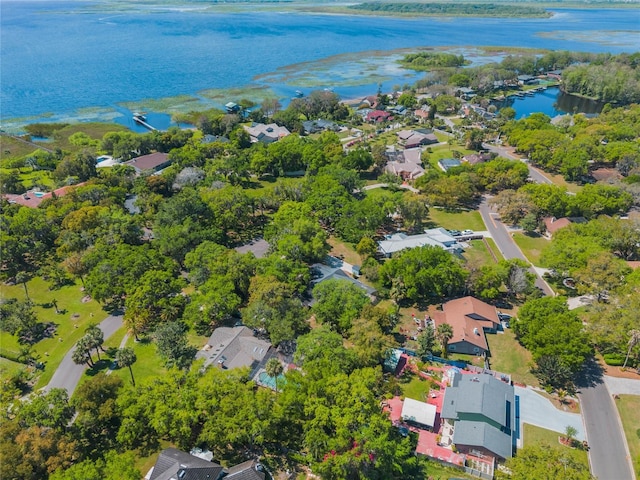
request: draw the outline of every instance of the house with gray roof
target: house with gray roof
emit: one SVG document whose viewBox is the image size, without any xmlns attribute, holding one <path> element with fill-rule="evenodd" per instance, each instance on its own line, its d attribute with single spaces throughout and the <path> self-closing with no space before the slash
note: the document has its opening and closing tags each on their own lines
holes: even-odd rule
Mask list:
<svg viewBox="0 0 640 480">
<path fill-rule="evenodd" d="M 404 180 L 413 180 L 423 175 L 425 171 L 422 165 L 422 158 L 421 160 L 422 149 L 416 148 L 403 150 L 398 150 L 393 146 L 389 146 L 385 153 L 388 161 L 385 167 L 386 171 L 400 177 Z"/>
<path fill-rule="evenodd" d="M 460 452 L 478 456 L 489 456 L 502 460 L 512 457 L 515 444 L 515 396 L 513 386 L 487 374 L 462 374 L 458 372 L 453 375 L 451 385 L 446 389 L 442 407 L 441 417 L 444 422 L 442 433 L 443 442 L 452 442 Z"/>
<path fill-rule="evenodd" d="M 267 125 L 260 123 L 254 123 L 250 126 L 244 126 L 244 129 L 249 133 L 251 142 L 253 143 L 260 142 L 268 144 L 290 135 L 290 131 L 286 127 L 278 125 L 274 123 L 268 124 Z"/>
<path fill-rule="evenodd" d="M 144 480 L 219 480 L 223 478 L 235 480 L 265 480 L 265 474 L 262 465 L 255 460 L 251 460 L 232 467 L 226 468 L 216 463 L 174 448 L 167 448 L 160 453 L 156 462 L 146 476 Z"/>
<path fill-rule="evenodd" d="M 267 341 L 255 336 L 253 330 L 245 326 L 237 326 L 235 327 L 220 327 L 214 330 L 206 345 L 196 354 L 196 359 L 204 358 L 204 368 L 214 365 L 219 368 L 228 369 L 249 367 L 251 371 L 250 376 L 253 377 L 266 361 L 270 358 L 273 353 L 272 345 Z"/>
<path fill-rule="evenodd" d="M 435 228 L 433 229 L 426 229 L 423 234 L 415 235 L 408 235 L 404 233 L 396 233 L 392 235 L 387 235 L 384 240 L 378 242 L 380 252 L 387 257 L 391 257 L 395 253 L 410 248 L 417 248 L 429 245 L 439 247 L 452 253 L 458 253 L 462 251 L 462 247 L 453 236 L 450 235 L 448 231 L 443 228 Z"/>
</svg>

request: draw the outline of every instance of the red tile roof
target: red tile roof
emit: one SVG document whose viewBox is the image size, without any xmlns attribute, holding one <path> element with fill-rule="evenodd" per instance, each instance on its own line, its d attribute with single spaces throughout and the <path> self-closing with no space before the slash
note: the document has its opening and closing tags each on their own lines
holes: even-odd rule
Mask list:
<svg viewBox="0 0 640 480">
<path fill-rule="evenodd" d="M 76 185 L 60 187 L 52 192 L 48 192 L 40 195 L 39 192 L 30 191 L 23 194 L 5 194 L 4 196 L 10 203 L 14 203 L 33 208 L 37 208 L 45 199 L 52 198 L 54 192 L 57 197 L 62 197 L 75 188 L 85 185 L 86 181 Z M 36 195 L 37 192 L 39 196 Z"/>
<path fill-rule="evenodd" d="M 125 162 L 128 165 L 133 166 L 136 170 L 141 171 L 150 170 L 154 170 L 160 167 L 169 162 L 168 155 L 169 154 L 158 152 L 150 154 L 141 156 Z"/>
</svg>

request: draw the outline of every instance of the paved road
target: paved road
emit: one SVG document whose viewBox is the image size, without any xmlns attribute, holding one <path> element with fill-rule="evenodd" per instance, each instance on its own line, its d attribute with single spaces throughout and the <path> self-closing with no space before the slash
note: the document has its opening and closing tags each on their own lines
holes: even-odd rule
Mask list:
<svg viewBox="0 0 640 480">
<path fill-rule="evenodd" d="M 66 388 L 70 398 L 86 369 L 86 365 L 78 365 L 73 362 L 72 357 L 75 347 L 74 345 L 63 359 L 45 389 L 47 391 L 53 388 Z M 104 333 L 105 340 L 115 333 L 122 325 L 122 315 L 113 315 L 108 317 L 98 325 Z"/>
<path fill-rule="evenodd" d="M 510 234 L 500 220 L 498 214 L 491 209 L 485 196 L 482 201 L 479 207 L 480 213 L 487 228 L 495 242 L 499 250 L 506 259 L 516 258 L 521 259 L 529 263 L 514 241 Z M 533 267 L 529 270 L 536 275 L 536 286 L 542 289 L 546 295 L 553 296 L 554 292 L 550 288 L 542 279 Z"/>
<path fill-rule="evenodd" d="M 515 386 L 515 394 L 520 397 L 520 419 L 521 423 L 526 423 L 551 430 L 560 433 L 564 433 L 567 426 L 570 425 L 576 429 L 577 433 L 575 438 L 580 441 L 586 440 L 581 414 L 565 412 L 556 408 L 549 400 L 531 388 L 527 388 Z M 522 424 L 520 431 L 523 432 Z"/>
<path fill-rule="evenodd" d="M 504 158 L 515 160 L 520 160 L 527 164 L 529 172 L 529 177 L 536 183 L 541 183 L 552 184 L 553 182 L 548 178 L 539 170 L 533 167 L 527 162 L 521 158 L 513 154 L 511 150 L 506 147 L 499 146 L 493 145 L 486 143 L 482 143 L 483 148 L 495 153 Z"/>
<path fill-rule="evenodd" d="M 606 385 L 608 389 L 610 394 L 623 394 L 636 395 L 640 396 L 640 374 L 637 379 L 623 378 L 614 377 L 608 376 L 604 376 L 604 380 Z"/>
<path fill-rule="evenodd" d="M 389 186 L 389 184 L 385 183 L 378 183 L 376 184 L 368 185 L 363 187 L 362 190 L 365 191 L 374 189 L 379 188 L 385 188 Z M 420 191 L 414 187 L 410 185 L 404 183 L 402 184 L 396 185 L 397 188 L 405 189 L 413 192 L 414 193 L 419 193 Z"/>
<path fill-rule="evenodd" d="M 591 360 L 585 368 L 584 373 L 578 384 L 579 389 L 578 393 L 587 434 L 587 439 L 589 446 L 589 458 L 593 475 L 600 480 L 633 480 L 634 476 L 631 464 L 631 460 L 623 434 L 622 426 L 612 396 L 603 380 L 602 371 L 595 361 Z"/>
</svg>

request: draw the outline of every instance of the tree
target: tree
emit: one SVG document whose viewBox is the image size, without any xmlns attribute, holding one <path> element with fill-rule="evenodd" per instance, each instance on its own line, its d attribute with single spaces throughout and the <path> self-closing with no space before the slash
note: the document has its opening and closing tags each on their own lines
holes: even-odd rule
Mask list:
<svg viewBox="0 0 640 480">
<path fill-rule="evenodd" d="M 72 354 L 72 358 L 73 362 L 79 365 L 87 364 L 91 369 L 95 366 L 91 355 L 91 349 L 94 349 L 93 344 L 90 338 L 86 334 L 78 341 L 74 350 Z"/>
<path fill-rule="evenodd" d="M 85 335 L 88 339 L 87 341 L 96 351 L 98 357 L 98 361 L 100 361 L 100 350 L 103 350 L 102 346 L 104 342 L 104 334 L 102 330 L 98 326 L 94 325 L 90 325 L 85 331 Z"/>
<path fill-rule="evenodd" d="M 70 405 L 67 391 L 62 388 L 54 388 L 47 392 L 41 392 L 30 397 L 28 401 L 21 405 L 17 413 L 16 417 L 21 427 L 24 428 L 35 426 L 54 429 L 61 432 L 66 431 L 69 424 L 74 414 L 74 408 Z"/>
<path fill-rule="evenodd" d="M 135 381 L 131 367 L 133 363 L 135 363 L 137 359 L 135 352 L 132 347 L 123 347 L 116 352 L 116 361 L 120 367 L 128 367 L 131 377 L 132 383 L 135 387 Z"/>
<path fill-rule="evenodd" d="M 567 425 L 565 428 L 565 439 L 567 443 L 571 446 L 572 446 L 575 440 L 575 437 L 577 433 L 578 433 L 576 428 L 571 425 Z"/>
<path fill-rule="evenodd" d="M 377 254 L 378 250 L 378 244 L 371 237 L 365 236 L 359 242 L 356 246 L 356 251 L 360 256 L 363 262 L 368 258 L 373 257 Z"/>
<path fill-rule="evenodd" d="M 448 348 L 447 350 L 449 340 L 453 337 L 453 328 L 450 324 L 445 323 L 438 325 L 435 334 L 439 341 L 442 347 L 442 356 L 447 359 Z"/>
<path fill-rule="evenodd" d="M 186 336 L 186 328 L 180 321 L 170 321 L 161 324 L 155 329 L 154 335 L 159 355 L 165 360 L 165 364 L 169 367 L 175 366 L 179 368 L 187 368 L 191 363 L 195 354 L 196 349 L 189 345 Z"/>
<path fill-rule="evenodd" d="M 265 370 L 268 376 L 274 379 L 275 383 L 275 389 L 277 395 L 278 389 L 278 377 L 283 371 L 283 365 L 277 358 L 273 357 L 266 362 L 265 366 Z"/>
<path fill-rule="evenodd" d="M 360 314 L 364 306 L 368 304 L 370 301 L 365 291 L 350 281 L 344 280 L 331 279 L 318 283 L 314 288 L 312 294 L 316 302 L 313 306 L 313 312 L 317 320 L 321 323 L 326 323 L 331 325 L 340 333 L 346 335 L 347 331 L 351 328 L 352 323 Z"/>
<path fill-rule="evenodd" d="M 622 367 L 624 369 L 626 368 L 628 360 L 632 350 L 636 345 L 640 344 L 640 330 L 636 329 L 631 329 L 628 334 L 629 335 L 628 348 L 624 363 Z"/>
<path fill-rule="evenodd" d="M 527 194 L 517 191 L 508 189 L 502 191 L 497 195 L 491 199 L 489 203 L 496 208 L 503 222 L 510 225 L 517 225 L 530 213 L 535 213 L 535 207 Z"/>
<path fill-rule="evenodd" d="M 420 357 L 424 357 L 432 352 L 435 345 L 436 339 L 436 333 L 432 325 L 429 323 L 425 328 L 418 336 L 418 347 L 417 352 Z"/>
<path fill-rule="evenodd" d="M 608 252 L 602 252 L 590 258 L 584 267 L 575 271 L 573 276 L 577 283 L 577 289 L 579 294 L 594 294 L 599 301 L 607 297 L 608 294 L 623 284 L 625 276 L 631 272 L 631 268 L 623 261 L 617 258 L 612 254 Z"/>
<path fill-rule="evenodd" d="M 507 460 L 506 466 L 512 474 L 497 472 L 498 478 L 502 480 L 513 478 L 524 480 L 538 480 L 543 479 L 566 480 L 593 480 L 594 478 L 590 473 L 587 465 L 576 461 L 561 449 L 553 448 L 548 445 L 536 445 L 534 446 L 527 446 L 519 450 L 518 455 Z"/>
</svg>

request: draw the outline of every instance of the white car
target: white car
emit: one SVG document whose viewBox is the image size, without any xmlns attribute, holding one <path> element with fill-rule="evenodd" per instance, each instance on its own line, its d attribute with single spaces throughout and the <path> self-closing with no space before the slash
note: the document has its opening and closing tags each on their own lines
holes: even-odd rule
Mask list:
<svg viewBox="0 0 640 480">
<path fill-rule="evenodd" d="M 474 235 L 474 231 L 470 230 L 464 230 L 462 233 L 462 235 L 466 236 L 470 235 Z"/>
</svg>

